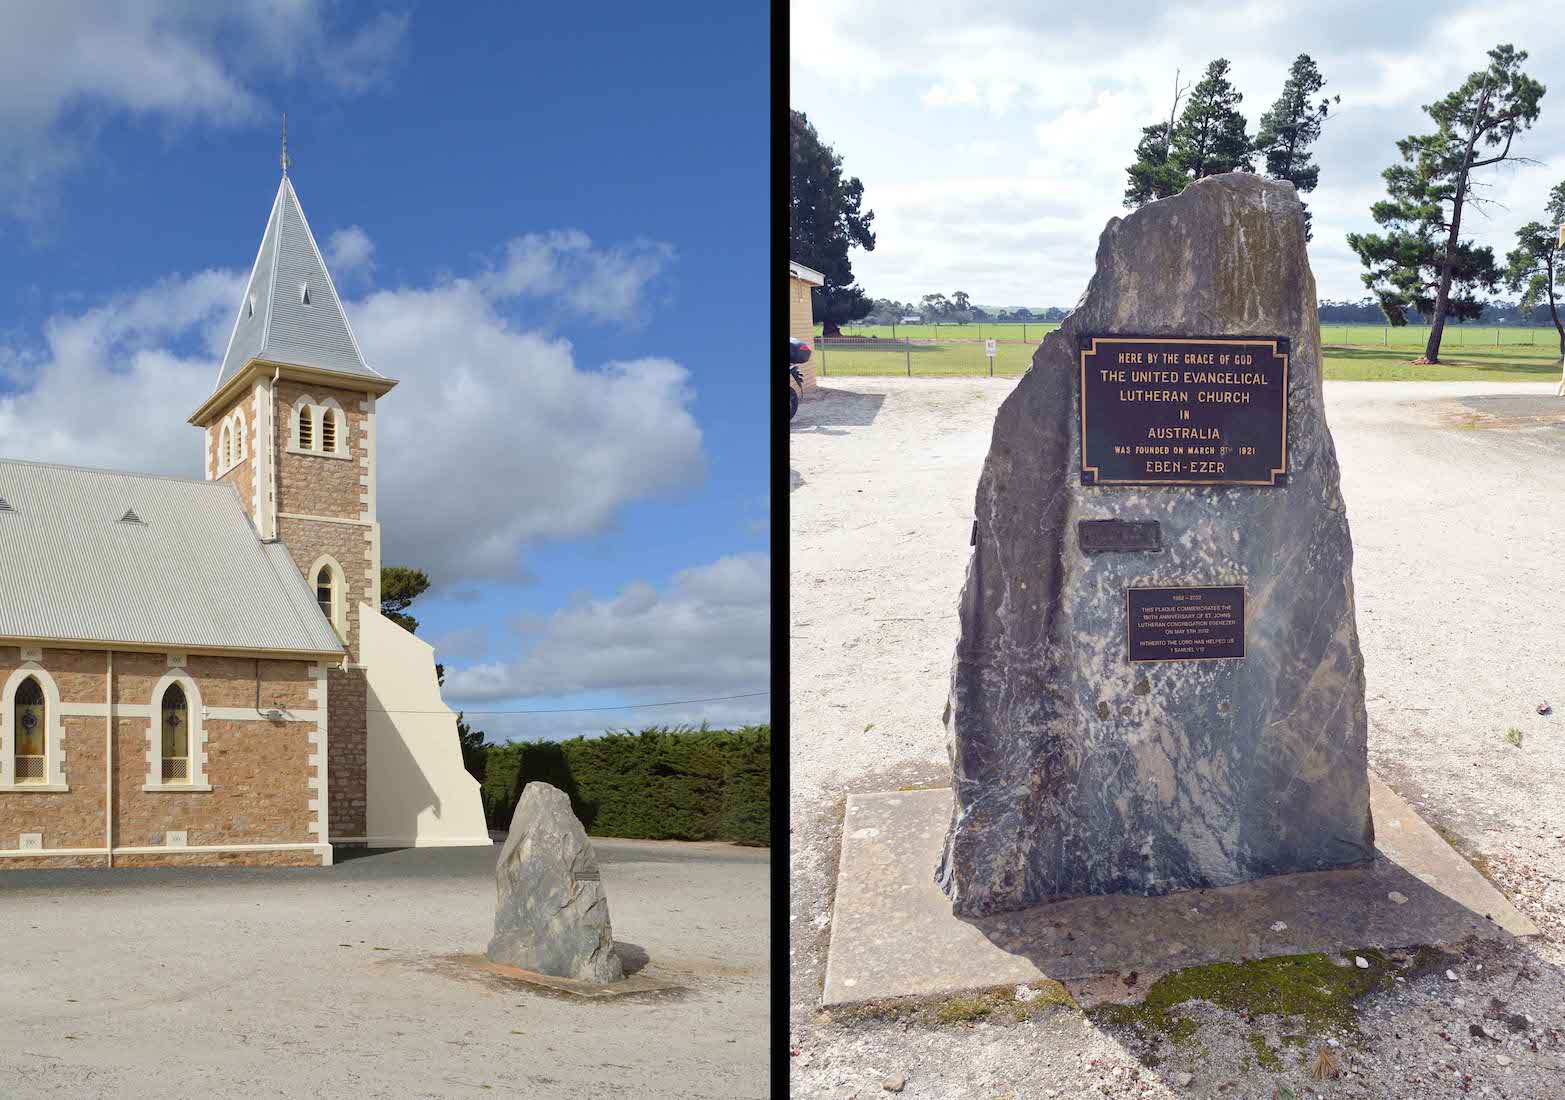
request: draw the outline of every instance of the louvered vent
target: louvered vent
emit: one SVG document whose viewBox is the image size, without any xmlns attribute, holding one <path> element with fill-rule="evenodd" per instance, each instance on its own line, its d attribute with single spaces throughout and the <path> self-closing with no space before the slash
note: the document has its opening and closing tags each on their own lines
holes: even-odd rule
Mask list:
<svg viewBox="0 0 1565 1100">
<path fill-rule="evenodd" d="M 14 512 L 15 510 L 2 495 L 0 498 L 0 512 Z"/>
<path fill-rule="evenodd" d="M 133 509 L 128 509 L 118 522 L 141 525 L 145 524 Z"/>
<path fill-rule="evenodd" d="M 300 299 L 301 303 L 306 305 L 311 304 L 308 283 L 300 283 Z"/>
</svg>

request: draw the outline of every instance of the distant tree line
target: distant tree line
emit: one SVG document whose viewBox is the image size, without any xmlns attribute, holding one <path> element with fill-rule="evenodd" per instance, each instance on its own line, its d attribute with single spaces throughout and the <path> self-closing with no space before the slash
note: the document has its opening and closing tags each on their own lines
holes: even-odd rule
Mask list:
<svg viewBox="0 0 1565 1100">
<path fill-rule="evenodd" d="M 1518 302 L 1499 299 L 1478 302 L 1475 314 L 1453 319 L 1458 323 L 1502 324 L 1524 326 L 1553 326 L 1556 321 L 1547 297 L 1553 285 L 1553 264 L 1565 256 L 1552 246 L 1552 231 L 1537 223 L 1530 225 L 1532 249 L 1521 248 L 1511 255 L 1518 289 L 1528 290 Z M 876 298 L 863 323 L 878 325 L 901 324 L 911 317 L 924 324 L 1013 323 L 1046 323 L 1063 321 L 1071 311 L 1068 307 L 1018 308 L 973 306 L 965 293 L 957 292 L 951 295 L 925 294 L 918 303 Z M 1318 302 L 1318 319 L 1321 324 L 1426 325 L 1429 319 L 1414 307 L 1405 307 L 1396 321 L 1387 315 L 1377 297 L 1367 296 L 1356 301 L 1323 299 Z M 1554 226 L 1565 220 L 1565 184 L 1558 186 L 1549 215 Z"/>
</svg>

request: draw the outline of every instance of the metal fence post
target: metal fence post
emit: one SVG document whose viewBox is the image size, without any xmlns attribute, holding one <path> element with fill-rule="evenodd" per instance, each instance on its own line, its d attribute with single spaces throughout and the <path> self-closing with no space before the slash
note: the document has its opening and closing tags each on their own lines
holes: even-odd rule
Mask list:
<svg viewBox="0 0 1565 1100">
<path fill-rule="evenodd" d="M 1023 340 L 1025 344 L 1027 337 L 1026 332 L 1027 326 L 1024 321 L 1023 326 Z"/>
<path fill-rule="evenodd" d="M 911 348 L 911 342 L 910 338 L 905 338 L 905 352 L 907 377 L 911 379 L 911 358 L 910 354 Z"/>
<path fill-rule="evenodd" d="M 820 377 L 826 377 L 826 338 L 823 334 L 819 342 L 820 358 L 819 370 L 818 373 Z"/>
</svg>

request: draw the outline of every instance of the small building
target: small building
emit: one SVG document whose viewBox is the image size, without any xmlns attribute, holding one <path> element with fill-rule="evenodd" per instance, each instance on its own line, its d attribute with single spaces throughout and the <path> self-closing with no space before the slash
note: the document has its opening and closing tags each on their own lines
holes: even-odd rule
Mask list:
<svg viewBox="0 0 1565 1100">
<path fill-rule="evenodd" d="M 822 353 L 814 335 L 814 327 L 811 288 L 824 285 L 824 275 L 796 261 L 789 261 L 789 336 L 809 343 L 814 349 L 810 360 L 798 368 L 805 381 L 801 398 L 810 398 L 816 394 L 817 361 Z"/>
<path fill-rule="evenodd" d="M 283 175 L 214 386 L 187 421 L 202 431 L 204 478 L 188 479 L 5 459 L 0 466 L 0 867 L 331 864 L 334 846 L 489 845 L 477 784 L 463 769 L 454 715 L 440 699 L 431 648 L 380 614 L 380 527 L 376 512 L 377 402 L 398 384 L 370 367 L 360 350 L 287 174 Z"/>
<path fill-rule="evenodd" d="M 913 314 L 912 316 L 902 317 L 898 323 L 903 324 L 918 324 L 922 323 L 922 317 Z"/>
</svg>

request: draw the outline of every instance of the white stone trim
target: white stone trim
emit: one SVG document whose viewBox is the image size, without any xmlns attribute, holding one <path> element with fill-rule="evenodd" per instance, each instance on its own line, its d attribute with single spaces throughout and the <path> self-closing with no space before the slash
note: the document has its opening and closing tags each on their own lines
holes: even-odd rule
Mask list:
<svg viewBox="0 0 1565 1100">
<path fill-rule="evenodd" d="M 192 853 L 290 851 L 314 851 L 323 855 L 325 865 L 330 865 L 330 847 L 315 843 L 273 843 L 187 846 L 176 850 L 181 854 Z M 41 858 L 71 856 L 107 856 L 110 849 L 99 848 L 38 849 L 0 849 L 0 858 Z M 116 855 L 162 855 L 171 852 L 168 846 L 113 847 L 112 852 Z"/>
<path fill-rule="evenodd" d="M 352 448 L 348 435 L 348 420 L 345 412 L 335 398 L 329 396 L 322 401 L 318 401 L 308 394 L 302 394 L 291 404 L 289 418 L 289 434 L 287 450 L 292 453 L 317 457 L 350 459 Z M 301 409 L 310 408 L 312 419 L 312 445 L 307 448 L 302 446 L 299 427 Z M 323 425 L 329 415 L 335 422 L 334 449 L 329 451 L 323 447 Z"/>
<path fill-rule="evenodd" d="M 316 596 L 318 574 L 323 567 L 329 568 L 332 576 L 332 611 L 329 617 L 331 624 L 341 638 L 346 639 L 348 635 L 346 616 L 348 607 L 346 577 L 341 566 L 332 555 L 324 554 L 317 558 L 306 573 L 305 578 L 312 596 Z"/>
<path fill-rule="evenodd" d="M 196 682 L 182 669 L 173 669 L 164 675 L 154 687 L 148 704 L 147 747 L 147 772 L 143 789 L 163 789 L 168 788 L 189 789 L 210 788 L 207 773 L 208 755 L 206 751 L 207 736 L 204 720 L 205 711 Z M 190 725 L 187 736 L 190 764 L 188 782 L 179 784 L 165 784 L 162 778 L 161 734 L 162 714 L 161 701 L 167 688 L 176 681 L 184 689 Z M 126 714 L 126 708 L 116 705 L 115 714 Z"/>
<path fill-rule="evenodd" d="M 372 608 L 378 608 L 380 604 L 380 526 L 376 522 L 365 532 L 367 544 L 366 591 L 366 604 Z"/>
<path fill-rule="evenodd" d="M 375 462 L 376 458 L 375 413 L 375 397 L 370 395 L 358 402 L 362 414 L 361 433 L 361 454 L 360 465 L 363 471 L 359 480 L 364 488 L 360 498 L 363 509 L 361 518 L 372 523 L 375 519 L 376 508 Z"/>
<path fill-rule="evenodd" d="M 211 425 L 207 425 L 204 430 L 204 476 L 206 480 L 214 480 L 213 442 Z"/>
<path fill-rule="evenodd" d="M 43 651 L 42 647 L 25 647 L 20 647 L 20 659 L 25 662 L 31 661 L 41 664 L 43 657 Z"/>
<path fill-rule="evenodd" d="M 254 442 L 250 455 L 252 478 L 252 516 L 257 531 L 262 530 L 263 482 L 262 471 L 264 458 L 270 453 L 270 441 L 265 439 L 263 417 L 268 397 L 269 381 L 263 377 L 257 379 L 253 387 L 252 434 Z"/>
<path fill-rule="evenodd" d="M 109 703 L 64 702 L 61 706 L 62 716 L 107 718 L 111 716 Z M 153 708 L 144 704 L 128 704 L 115 702 L 112 709 L 112 717 L 151 718 Z"/>
<path fill-rule="evenodd" d="M 367 520 L 335 517 L 329 517 L 295 513 L 279 513 L 279 518 L 359 526 L 372 526 Z"/>
<path fill-rule="evenodd" d="M 329 845 L 329 782 L 327 758 L 328 698 L 328 666 L 324 663 L 311 666 L 311 673 L 316 677 L 316 687 L 309 689 L 310 697 L 316 701 L 318 717 L 315 727 L 308 736 L 313 751 L 308 758 L 316 773 L 307 780 L 311 795 L 307 800 L 307 810 L 314 816 L 307 828 L 324 845 L 323 866 L 331 863 L 331 851 Z"/>
<path fill-rule="evenodd" d="M 303 449 L 290 442 L 286 449 L 288 453 L 317 458 L 345 460 L 349 460 L 352 456 L 348 454 Z"/>
<path fill-rule="evenodd" d="M 208 707 L 203 708 L 203 717 L 209 720 L 233 720 L 299 722 L 315 722 L 320 720 L 321 712 L 317 709 L 294 710 L 286 707 L 276 707 L 259 712 L 253 707 Z M 274 719 L 272 715 L 273 710 L 278 716 Z"/>
<path fill-rule="evenodd" d="M 143 792 L 156 793 L 197 793 L 210 792 L 214 789 L 207 783 L 160 783 L 155 784 L 151 783 L 144 783 L 140 788 Z"/>
<path fill-rule="evenodd" d="M 62 709 L 58 687 L 55 681 L 32 654 L 41 654 L 41 650 L 22 648 L 23 663 L 11 673 L 0 693 L 0 788 L 9 791 L 67 791 L 64 768 Z M 46 783 L 17 783 L 15 777 L 15 696 L 21 682 L 28 677 L 35 677 L 45 697 L 45 762 Z"/>
</svg>

